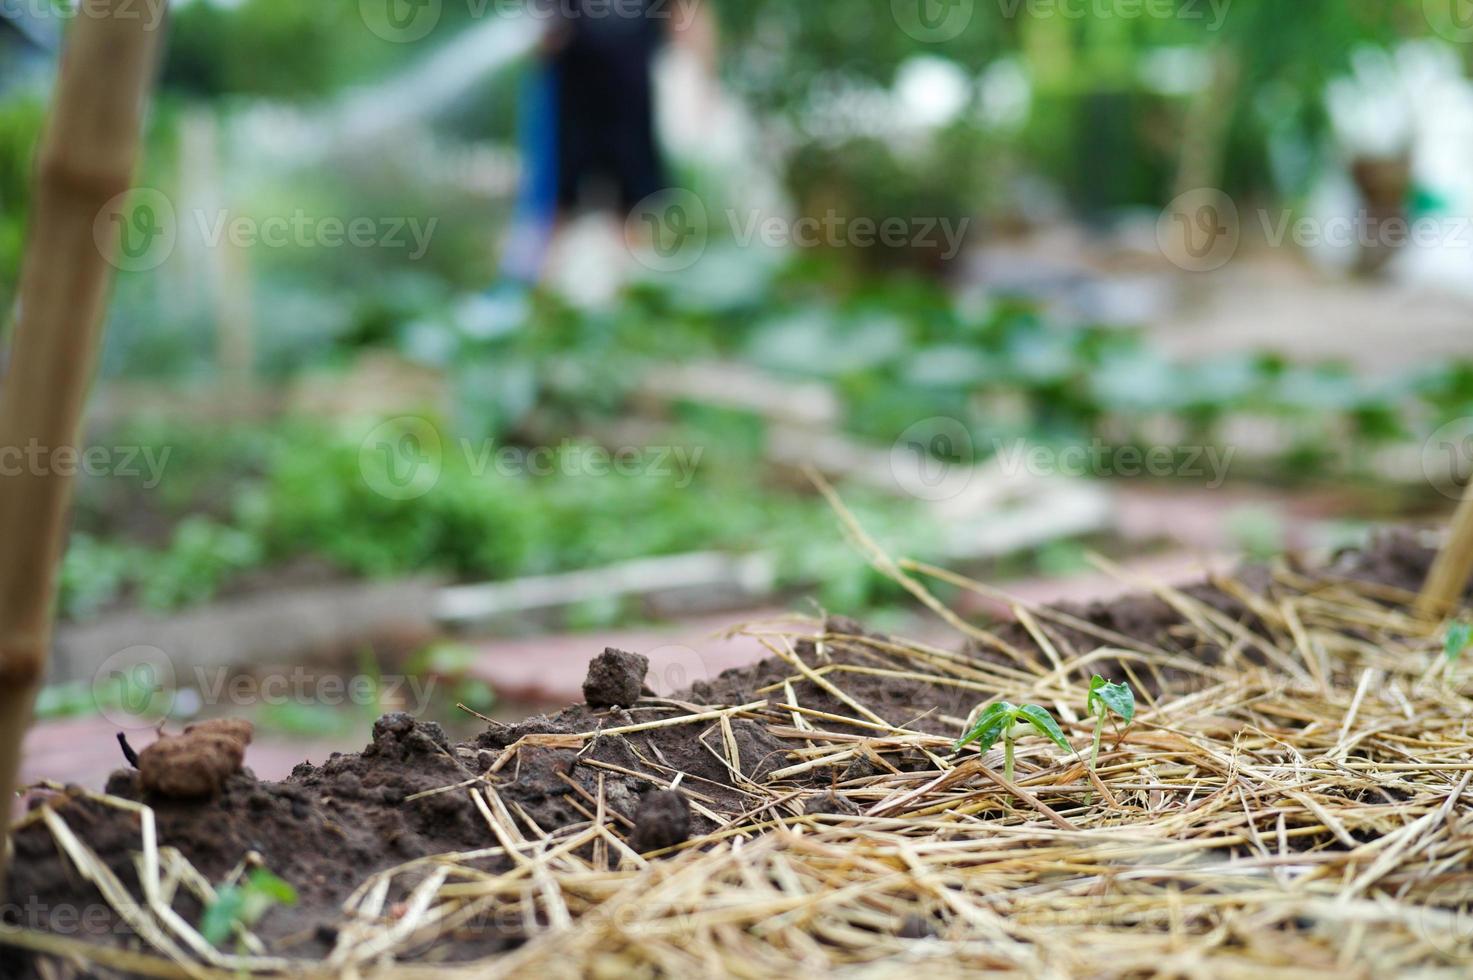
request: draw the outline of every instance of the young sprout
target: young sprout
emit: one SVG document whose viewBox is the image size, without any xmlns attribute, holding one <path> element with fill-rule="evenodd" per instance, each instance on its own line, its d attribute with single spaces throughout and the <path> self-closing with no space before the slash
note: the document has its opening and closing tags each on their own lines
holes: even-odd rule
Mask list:
<svg viewBox="0 0 1473 980">
<path fill-rule="evenodd" d="M 297 893 L 292 886 L 264 868 L 256 868 L 250 872 L 242 883 L 224 886 L 218 890 L 216 899 L 206 907 L 199 931 L 207 941 L 218 948 L 239 931 L 252 929 L 271 908 L 277 905 L 291 906 L 297 903 Z"/>
<path fill-rule="evenodd" d="M 1136 706 L 1133 691 L 1128 683 L 1112 683 L 1098 675 L 1092 678 L 1086 706 L 1087 710 L 1096 720 L 1089 766 L 1092 772 L 1096 769 L 1104 725 L 1109 714 L 1113 712 L 1129 725 L 1133 720 Z"/>
<path fill-rule="evenodd" d="M 1037 705 L 1016 706 L 1004 701 L 989 706 L 980 713 L 970 731 L 954 744 L 954 752 L 976 741 L 984 754 L 1001 738 L 1004 742 L 1005 756 L 1004 778 L 1011 782 L 1014 774 L 1014 741 L 1028 734 L 1030 727 L 1049 739 L 1061 748 L 1067 750 L 1072 749 L 1062 731 L 1047 710 Z"/>
<path fill-rule="evenodd" d="M 1465 622 L 1458 622 L 1451 625 L 1448 630 L 1445 643 L 1445 655 L 1449 661 L 1456 662 L 1467 650 L 1473 643 L 1473 626 Z"/>
<path fill-rule="evenodd" d="M 1444 676 L 1447 683 L 1452 684 L 1458 662 L 1473 643 L 1473 625 L 1466 622 L 1457 622 L 1449 626 L 1446 638 L 1444 652 L 1449 665 Z"/>
</svg>

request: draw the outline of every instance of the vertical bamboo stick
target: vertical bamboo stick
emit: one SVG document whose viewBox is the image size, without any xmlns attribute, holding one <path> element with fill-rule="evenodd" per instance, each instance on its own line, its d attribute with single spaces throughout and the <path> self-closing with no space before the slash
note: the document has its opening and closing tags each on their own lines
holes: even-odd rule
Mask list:
<svg viewBox="0 0 1473 980">
<path fill-rule="evenodd" d="M 1418 612 L 1429 617 L 1443 617 L 1455 611 L 1473 573 L 1473 484 L 1469 485 L 1452 523 L 1450 534 L 1433 566 L 1418 602 Z"/>
<path fill-rule="evenodd" d="M 106 210 L 129 188 L 139 148 L 141 123 L 155 62 L 165 0 L 90 0 L 78 11 L 68 35 L 51 113 L 37 161 L 36 189 L 7 374 L 0 391 L 0 459 L 7 464 L 0 478 L 0 817 L 8 825 L 23 740 L 49 657 L 56 566 L 62 548 L 75 450 L 87 390 L 95 367 L 98 339 L 112 267 L 106 236 L 93 235 L 99 219 L 112 229 Z M 8 836 L 0 853 L 0 889 L 9 848 Z"/>
</svg>

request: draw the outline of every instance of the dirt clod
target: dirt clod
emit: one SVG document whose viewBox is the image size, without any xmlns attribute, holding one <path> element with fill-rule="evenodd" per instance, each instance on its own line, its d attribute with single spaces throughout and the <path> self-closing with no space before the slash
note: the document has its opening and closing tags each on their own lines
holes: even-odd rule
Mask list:
<svg viewBox="0 0 1473 980">
<path fill-rule="evenodd" d="M 630 840 L 631 846 L 641 854 L 679 845 L 689 839 L 691 829 L 690 808 L 685 796 L 677 790 L 656 790 L 646 794 L 639 804 L 635 819 L 635 828 Z"/>
<path fill-rule="evenodd" d="M 884 771 L 880 766 L 867 757 L 862 755 L 854 758 L 843 771 L 839 778 L 843 782 L 874 777 Z"/>
<path fill-rule="evenodd" d="M 808 815 L 822 814 L 839 815 L 854 815 L 859 812 L 857 807 L 846 799 L 833 792 L 829 792 L 817 796 L 811 797 L 806 801 L 804 812 Z"/>
<path fill-rule="evenodd" d="M 640 654 L 607 648 L 603 653 L 591 660 L 583 687 L 586 703 L 593 708 L 628 707 L 633 705 L 640 699 L 649 665 L 648 659 Z"/>
<path fill-rule="evenodd" d="M 138 762 L 141 784 L 146 791 L 175 799 L 201 799 L 217 796 L 226 779 L 242 768 L 246 748 L 254 735 L 250 722 L 237 719 L 220 719 L 189 726 L 182 735 L 163 736 L 139 753 Z"/>
<path fill-rule="evenodd" d="M 912 914 L 905 918 L 897 934 L 898 938 L 917 940 L 935 937 L 936 932 L 932 921 L 920 915 Z"/>
</svg>

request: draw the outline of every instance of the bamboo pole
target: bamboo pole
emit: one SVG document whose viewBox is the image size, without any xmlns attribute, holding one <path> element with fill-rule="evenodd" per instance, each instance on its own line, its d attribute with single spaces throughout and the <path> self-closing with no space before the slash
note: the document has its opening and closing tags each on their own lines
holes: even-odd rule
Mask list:
<svg viewBox="0 0 1473 980">
<path fill-rule="evenodd" d="M 1418 602 L 1417 612 L 1430 617 L 1443 617 L 1457 610 L 1462 596 L 1473 573 L 1473 484 L 1470 484 L 1453 519 L 1450 533 L 1432 568 Z"/>
<path fill-rule="evenodd" d="M 56 566 L 62 550 L 80 422 L 95 362 L 113 259 L 111 234 L 94 234 L 95 227 L 112 231 L 121 195 L 129 189 L 139 149 L 141 124 L 155 63 L 165 0 L 89 0 L 77 13 L 68 35 L 51 112 L 37 161 L 36 190 L 7 372 L 0 395 L 0 546 L 0 806 L 0 818 L 8 823 L 24 737 L 49 658 Z M 9 848 L 8 834 L 0 854 L 0 889 Z"/>
</svg>

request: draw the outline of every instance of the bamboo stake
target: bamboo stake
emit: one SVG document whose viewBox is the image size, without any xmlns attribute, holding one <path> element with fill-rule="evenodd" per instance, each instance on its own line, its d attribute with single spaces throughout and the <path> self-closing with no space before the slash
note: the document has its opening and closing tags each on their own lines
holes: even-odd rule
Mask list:
<svg viewBox="0 0 1473 980">
<path fill-rule="evenodd" d="M 1451 532 L 1432 568 L 1417 604 L 1417 613 L 1429 617 L 1443 617 L 1455 611 L 1473 572 L 1473 484 L 1470 484 L 1452 522 Z"/>
<path fill-rule="evenodd" d="M 21 281 L 8 372 L 0 392 L 0 452 L 19 462 L 18 473 L 0 478 L 0 670 L 0 795 L 7 824 L 26 729 L 49 658 L 55 568 L 62 549 L 78 436 L 87 389 L 93 373 L 113 258 L 104 235 L 94 235 L 94 228 L 112 229 L 121 194 L 128 190 L 138 154 L 141 123 L 154 66 L 165 0 L 89 0 L 68 33 L 52 110 L 38 157 L 35 203 Z M 0 851 L 0 889 L 9 849 Z"/>
</svg>

